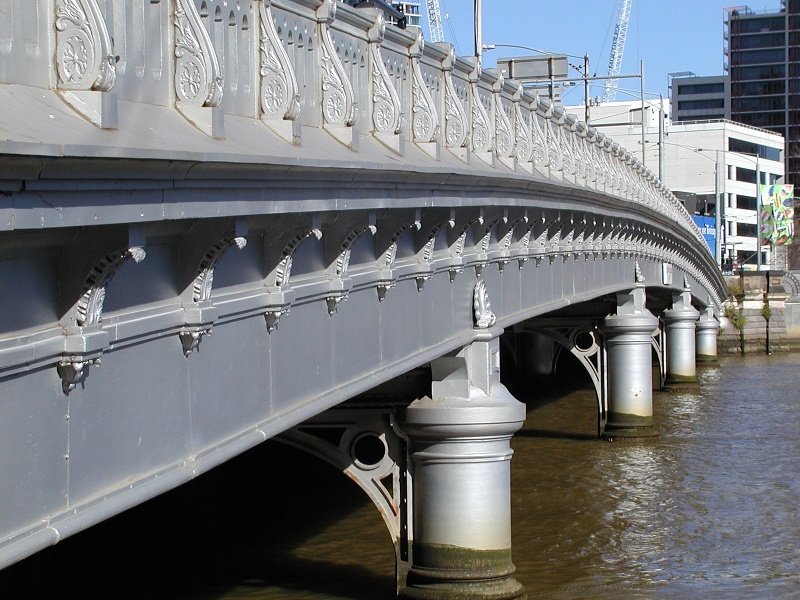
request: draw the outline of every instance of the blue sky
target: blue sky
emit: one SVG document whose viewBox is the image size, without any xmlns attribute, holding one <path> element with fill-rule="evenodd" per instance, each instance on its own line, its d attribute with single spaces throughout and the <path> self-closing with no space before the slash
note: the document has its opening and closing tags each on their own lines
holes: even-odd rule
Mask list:
<svg viewBox="0 0 800 600">
<path fill-rule="evenodd" d="M 657 100 L 659 92 L 668 98 L 668 73 L 690 71 L 700 76 L 723 74 L 723 31 L 724 7 L 737 5 L 736 0 L 633 0 L 621 70 L 622 74 L 638 74 L 640 61 L 644 61 L 645 94 Z M 483 0 L 483 44 L 518 44 L 546 51 L 570 54 L 579 57 L 570 61 L 582 65 L 582 56 L 588 53 L 590 61 L 590 72 L 599 76 L 607 73 L 617 11 L 617 0 L 572 0 L 568 2 L 549 0 Z M 473 31 L 473 0 L 440 0 L 445 40 L 455 44 L 460 55 L 474 54 Z M 484 67 L 493 67 L 499 57 L 530 54 L 523 50 L 511 48 L 498 48 L 484 53 Z M 628 87 L 639 97 L 639 79 L 621 79 L 616 100 L 629 99 L 621 90 Z M 583 101 L 583 85 L 577 85 L 569 91 L 564 103 L 577 104 Z M 779 0 L 762 0 L 769 3 L 749 4 L 753 10 L 776 9 L 780 6 Z M 601 96 L 603 81 L 594 82 L 590 95 Z M 423 28 L 429 40 L 424 0 L 422 0 Z M 579 73 L 571 70 L 570 77 L 580 77 Z"/>
</svg>

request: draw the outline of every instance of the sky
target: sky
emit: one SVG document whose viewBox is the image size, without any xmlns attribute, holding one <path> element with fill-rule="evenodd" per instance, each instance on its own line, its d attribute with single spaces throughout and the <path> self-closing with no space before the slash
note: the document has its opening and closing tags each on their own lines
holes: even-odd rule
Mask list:
<svg viewBox="0 0 800 600">
<path fill-rule="evenodd" d="M 736 0 L 633 0 L 621 70 L 622 75 L 638 74 L 643 60 L 645 97 L 657 100 L 660 94 L 668 98 L 668 73 L 689 71 L 699 76 L 724 75 L 723 34 L 724 8 L 737 5 Z M 483 44 L 516 44 L 550 52 L 574 55 L 569 61 L 581 67 L 584 55 L 589 54 L 590 75 L 602 76 L 607 74 L 619 0 L 572 0 L 565 2 L 554 0 L 483 0 Z M 473 0 L 439 0 L 445 40 L 454 44 L 459 55 L 474 55 Z M 487 68 L 495 67 L 497 58 L 532 54 L 521 48 L 499 48 L 484 52 L 483 66 Z M 620 79 L 616 101 L 640 97 L 640 83 L 638 79 Z M 579 104 L 583 102 L 583 85 L 577 85 L 567 91 L 564 100 L 565 104 Z M 754 10 L 779 9 L 780 0 L 763 0 L 757 4 L 748 5 Z M 592 82 L 591 97 L 602 96 L 603 81 Z M 426 39 L 430 39 L 424 0 L 422 0 L 423 24 Z M 570 70 L 570 77 L 580 77 L 580 73 Z M 624 94 L 625 89 L 631 90 L 632 95 Z"/>
</svg>

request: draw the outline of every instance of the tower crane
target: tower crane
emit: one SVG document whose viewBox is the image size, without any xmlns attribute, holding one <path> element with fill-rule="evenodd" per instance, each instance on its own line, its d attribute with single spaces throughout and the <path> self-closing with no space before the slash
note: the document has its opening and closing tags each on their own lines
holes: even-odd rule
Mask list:
<svg viewBox="0 0 800 600">
<path fill-rule="evenodd" d="M 440 42 L 444 41 L 444 37 L 439 4 L 439 0 L 426 0 L 426 7 L 428 19 L 430 34 L 432 42 Z"/>
<path fill-rule="evenodd" d="M 606 80 L 603 91 L 602 102 L 610 102 L 615 100 L 619 80 L 615 77 L 620 74 L 625 43 L 632 4 L 632 0 L 618 0 L 617 7 L 618 5 L 617 17 L 610 55 L 607 74 L 610 78 Z"/>
</svg>

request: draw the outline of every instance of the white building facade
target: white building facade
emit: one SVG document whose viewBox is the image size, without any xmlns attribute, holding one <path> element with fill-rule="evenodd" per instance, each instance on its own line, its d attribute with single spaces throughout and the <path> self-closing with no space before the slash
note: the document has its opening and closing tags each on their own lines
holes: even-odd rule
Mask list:
<svg viewBox="0 0 800 600">
<path fill-rule="evenodd" d="M 758 243 L 758 204 L 757 179 L 763 185 L 784 182 L 784 136 L 765 130 L 722 119 L 696 121 L 670 122 L 668 102 L 646 101 L 644 109 L 644 129 L 642 125 L 642 105 L 639 101 L 600 104 L 592 107 L 592 125 L 622 145 L 644 162 L 653 172 L 661 174 L 663 182 L 684 202 L 689 212 L 699 216 L 713 217 L 717 243 L 713 250 L 720 265 L 725 269 L 783 269 L 787 268 L 785 247 L 772 248 Z M 567 107 L 567 112 L 582 115 L 583 106 Z"/>
</svg>

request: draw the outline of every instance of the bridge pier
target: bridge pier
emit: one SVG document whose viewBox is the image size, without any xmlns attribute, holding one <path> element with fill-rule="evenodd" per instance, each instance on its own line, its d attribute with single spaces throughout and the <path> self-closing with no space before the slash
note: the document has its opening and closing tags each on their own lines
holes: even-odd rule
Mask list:
<svg viewBox="0 0 800 600">
<path fill-rule="evenodd" d="M 608 379 L 608 418 L 601 436 L 608 439 L 639 437 L 649 437 L 658 435 L 653 423 L 652 380 L 652 334 L 659 324 L 657 318 L 645 308 L 646 295 L 644 285 L 639 283 L 631 292 L 617 294 L 618 305 L 616 314 L 607 316 L 601 326 L 606 339 Z"/>
<path fill-rule="evenodd" d="M 713 308 L 709 306 L 701 315 L 696 324 L 696 363 L 699 365 L 713 365 L 718 363 L 717 350 L 717 337 L 720 325 L 713 313 Z"/>
<path fill-rule="evenodd" d="M 526 410 L 499 381 L 499 327 L 482 332 L 482 337 L 460 351 L 432 361 L 432 396 L 416 400 L 405 411 L 399 426 L 409 436 L 413 484 L 413 540 L 411 565 L 400 598 L 433 600 L 458 598 L 468 600 L 507 600 L 524 597 L 524 588 L 513 577 L 515 569 L 511 559 L 510 438 L 524 423 Z"/>
<path fill-rule="evenodd" d="M 667 368 L 665 388 L 670 389 L 682 389 L 695 387 L 697 383 L 696 372 L 695 346 L 696 340 L 696 324 L 700 312 L 691 305 L 691 293 L 687 288 L 673 296 L 673 308 L 664 311 L 662 317 L 665 323 L 666 333 L 666 356 Z"/>
</svg>

